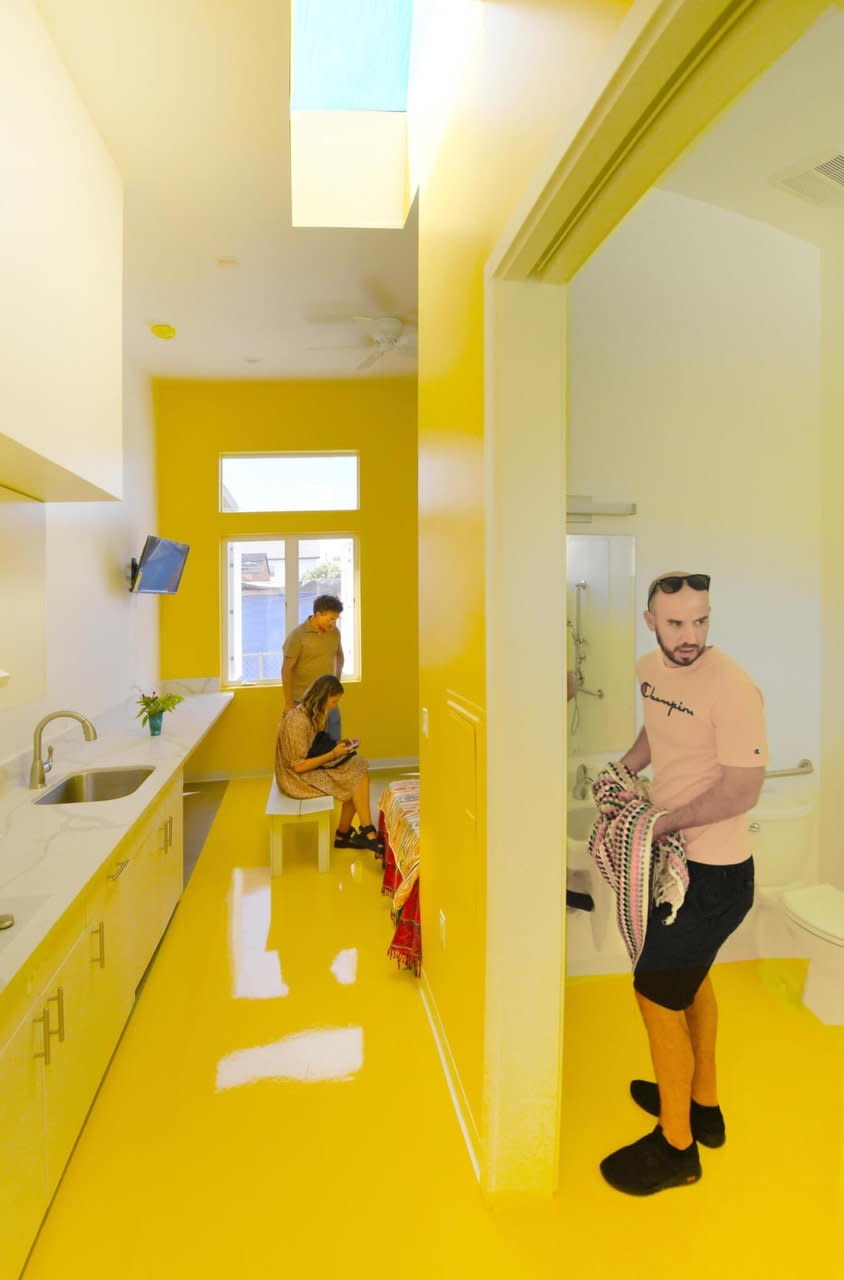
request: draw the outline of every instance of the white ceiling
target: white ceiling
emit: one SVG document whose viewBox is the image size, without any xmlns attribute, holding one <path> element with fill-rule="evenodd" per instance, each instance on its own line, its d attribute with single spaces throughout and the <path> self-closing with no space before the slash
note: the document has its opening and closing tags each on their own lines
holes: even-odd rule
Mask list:
<svg viewBox="0 0 844 1280">
<path fill-rule="evenodd" d="M 289 85 L 289 0 L 35 0 L 52 36 L 126 182 L 125 337 L 128 355 L 146 372 L 163 376 L 247 378 L 390 376 L 415 372 L 415 354 L 404 347 L 360 374 L 356 367 L 373 348 L 351 314 L 415 316 L 417 289 L 417 219 L 414 207 L 404 231 L 294 230 L 290 223 Z M 844 208 L 818 209 L 770 185 L 771 176 L 828 148 L 844 151 L 844 13 L 832 6 L 797 43 L 723 114 L 658 185 L 763 221 L 820 246 L 844 237 Z M 150 323 L 172 323 L 178 335 L 169 343 L 149 335 Z M 351 350 L 309 350 L 350 344 Z M 234 266 L 219 266 L 219 259 L 237 259 Z"/>
<path fill-rule="evenodd" d="M 804 161 L 809 164 L 826 150 L 844 152 L 844 13 L 833 6 L 711 126 L 659 183 L 660 187 L 723 207 L 770 224 L 790 234 L 821 246 L 844 241 L 844 202 L 836 208 L 816 208 L 796 196 L 770 185 L 770 177 Z"/>
<path fill-rule="evenodd" d="M 292 229 L 290 218 L 289 68 L 290 0 L 35 0 L 63 60 L 119 168 L 125 182 L 125 337 L 127 353 L 141 369 L 159 376 L 244 378 L 389 376 L 415 373 L 415 352 L 405 348 L 380 358 L 368 373 L 357 373 L 356 367 L 374 348 L 351 314 L 412 316 L 417 299 L 417 224 L 415 207 L 403 231 Z M 148 333 L 152 323 L 173 324 L 178 334 L 165 342 Z M 353 350 L 308 350 L 350 344 Z M 236 259 L 236 266 L 219 266 L 219 259 Z"/>
</svg>

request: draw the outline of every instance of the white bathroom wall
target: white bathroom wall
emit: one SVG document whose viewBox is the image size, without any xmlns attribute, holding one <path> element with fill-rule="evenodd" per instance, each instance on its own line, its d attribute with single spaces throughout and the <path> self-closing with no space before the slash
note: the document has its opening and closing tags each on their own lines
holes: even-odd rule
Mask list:
<svg viewBox="0 0 844 1280">
<path fill-rule="evenodd" d="M 124 371 L 124 500 L 108 502 L 56 503 L 37 508 L 46 533 L 44 573 L 37 586 L 43 600 L 47 682 L 42 695 L 0 711 L 0 763 L 30 748 L 35 722 L 47 713 L 66 706 L 92 718 L 130 696 L 135 685 L 151 686 L 158 675 L 158 603 L 155 597 L 130 595 L 126 573 L 131 556 L 139 554 L 145 534 L 155 531 L 154 439 L 149 380 L 127 365 Z M 13 617 L 18 600 L 12 583 L 0 575 L 0 614 Z M 67 721 L 59 721 L 45 734 L 46 739 L 76 729 Z M 20 671 L 21 679 L 29 678 L 39 657 L 34 650 L 28 658 L 29 668 Z"/>
<path fill-rule="evenodd" d="M 568 705 L 568 753 L 571 770 L 576 767 L 578 757 L 606 750 L 610 755 L 623 753 L 635 738 L 636 714 L 633 683 L 630 674 L 635 654 L 635 574 L 634 539 L 628 535 L 569 534 L 566 538 L 567 614 L 569 625 L 568 668 L 573 670 L 574 656 L 573 630 L 577 616 L 577 583 L 587 583 L 580 593 L 581 633 L 585 642 L 585 658 L 582 665 L 583 688 Z M 602 690 L 602 698 L 593 695 Z"/>
<path fill-rule="evenodd" d="M 46 518 L 43 504 L 0 486 L 0 602 L 14 600 L 14 608 L 3 607 L 0 611 L 0 671 L 8 674 L 0 677 L 0 711 L 35 698 L 43 693 L 45 681 L 45 605 L 43 588 L 46 554 Z"/>
<path fill-rule="evenodd" d="M 820 546 L 821 528 L 819 368 L 820 338 L 819 251 L 770 227 L 677 194 L 654 189 L 577 275 L 571 290 L 569 491 L 605 501 L 633 501 L 639 506 L 635 517 L 593 523 L 593 532 L 631 532 L 636 538 L 637 652 L 646 652 L 654 643 L 641 618 L 647 583 L 659 573 L 677 567 L 711 573 L 712 640 L 750 671 L 766 696 L 772 767 L 791 767 L 802 756 L 820 760 Z"/>
<path fill-rule="evenodd" d="M 823 772 L 821 777 L 820 848 L 822 878 L 844 889 L 844 785 L 844 622 L 844 503 L 841 491 L 841 478 L 844 471 L 844 363 L 844 244 L 824 251 L 822 262 L 823 286 L 823 444 L 822 463 L 823 511 L 822 569 L 822 621 L 821 712 Z"/>
</svg>

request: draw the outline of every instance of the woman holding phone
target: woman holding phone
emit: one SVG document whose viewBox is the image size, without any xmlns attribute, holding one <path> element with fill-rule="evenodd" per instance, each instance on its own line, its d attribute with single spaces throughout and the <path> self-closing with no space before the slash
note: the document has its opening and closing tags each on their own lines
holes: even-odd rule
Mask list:
<svg viewBox="0 0 844 1280">
<path fill-rule="evenodd" d="M 357 739 L 344 739 L 331 747 L 332 739 L 325 740 L 325 727 L 330 711 L 337 706 L 344 693 L 344 686 L 335 675 L 323 675 L 316 678 L 305 692 L 299 704 L 285 711 L 278 729 L 275 757 L 275 777 L 280 791 L 294 798 L 304 799 L 322 795 L 332 795 L 341 801 L 340 818 L 334 841 L 335 848 L 366 848 L 378 854 L 384 851 L 371 818 L 368 762 L 356 755 Z M 358 831 L 351 825 L 356 813 L 362 825 Z M 315 741 L 318 754 L 311 755 Z"/>
</svg>

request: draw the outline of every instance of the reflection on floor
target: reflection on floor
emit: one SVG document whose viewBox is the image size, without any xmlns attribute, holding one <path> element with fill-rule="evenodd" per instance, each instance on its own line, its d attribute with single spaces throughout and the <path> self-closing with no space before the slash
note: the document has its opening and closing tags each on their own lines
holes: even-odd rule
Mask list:
<svg viewBox="0 0 844 1280">
<path fill-rule="evenodd" d="M 484 1204 L 474 1180 L 413 977 L 388 960 L 389 902 L 380 895 L 380 867 L 368 852 L 333 850 L 329 874 L 316 871 L 316 827 L 297 829 L 285 855 L 284 875 L 271 883 L 267 871 L 266 781 L 230 783 L 186 893 L 167 934 L 30 1260 L 25 1280 L 275 1280 L 441 1280 L 547 1280 L 550 1275 L 582 1280 L 745 1280 L 841 1277 L 841 1123 L 844 1034 L 823 1027 L 799 1004 L 799 963 L 721 965 L 714 979 L 721 999 L 722 1099 L 729 1129 L 725 1148 L 702 1153 L 704 1178 L 694 1186 L 640 1201 L 614 1193 L 599 1178 L 597 1160 L 650 1127 L 626 1095 L 628 1078 L 647 1072 L 647 1051 L 626 977 L 583 977 L 567 983 L 565 1080 L 560 1194 L 543 1202 Z"/>
</svg>

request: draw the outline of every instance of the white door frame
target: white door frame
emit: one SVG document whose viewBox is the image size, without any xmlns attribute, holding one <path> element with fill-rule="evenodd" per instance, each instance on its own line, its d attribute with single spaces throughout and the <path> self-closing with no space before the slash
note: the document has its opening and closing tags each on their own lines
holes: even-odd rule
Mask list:
<svg viewBox="0 0 844 1280">
<path fill-rule="evenodd" d="M 485 274 L 485 463 L 487 646 L 487 928 L 484 1105 L 481 1181 L 485 1191 L 552 1194 L 557 1185 L 561 1126 L 565 943 L 565 483 L 566 400 L 565 325 L 567 284 L 596 248 L 666 169 L 732 99 L 794 42 L 826 6 L 828 0 L 636 0 L 621 24 L 574 118 L 568 123 L 487 263 Z"/>
</svg>

